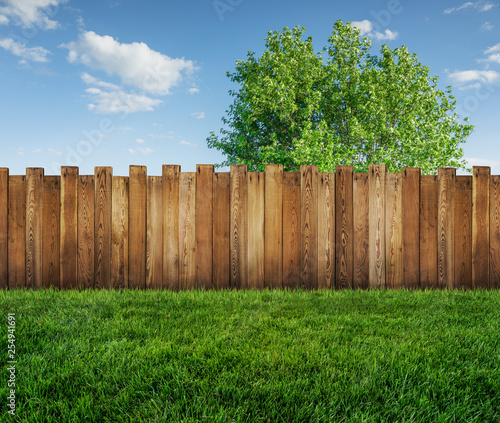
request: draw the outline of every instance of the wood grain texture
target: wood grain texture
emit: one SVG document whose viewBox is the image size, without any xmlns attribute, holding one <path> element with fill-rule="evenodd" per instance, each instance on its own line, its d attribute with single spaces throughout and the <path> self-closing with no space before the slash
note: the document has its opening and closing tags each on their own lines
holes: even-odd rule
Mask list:
<svg viewBox="0 0 500 423">
<path fill-rule="evenodd" d="M 94 224 L 95 202 L 95 198 L 94 175 L 80 175 L 78 185 L 78 262 L 77 266 L 78 272 L 78 287 L 85 289 L 89 289 L 94 288 L 95 283 L 94 250 L 94 238 L 95 228 Z"/>
<path fill-rule="evenodd" d="M 61 288 L 76 289 L 78 286 L 78 189 L 79 171 L 78 167 L 63 166 L 61 169 L 61 207 L 60 232 L 61 236 L 60 243 L 61 250 L 60 251 L 61 256 L 60 271 Z"/>
<path fill-rule="evenodd" d="M 248 232 L 248 219 L 247 188 L 247 165 L 231 165 L 230 170 L 230 270 L 230 283 L 232 288 L 241 289 L 246 289 L 248 285 Z"/>
<path fill-rule="evenodd" d="M 9 168 L 0 168 L 0 289 L 6 289 L 8 286 L 8 204 L 9 182 Z"/>
<path fill-rule="evenodd" d="M 61 272 L 60 267 L 60 224 L 61 180 L 60 176 L 44 176 L 43 185 L 43 200 L 42 247 L 42 257 L 43 261 L 42 268 L 42 286 L 47 288 L 52 287 L 59 289 L 62 288 L 70 288 L 67 284 L 61 285 L 61 281 L 60 276 Z"/>
<path fill-rule="evenodd" d="M 499 289 L 500 287 L 500 175 L 491 176 L 490 185 L 490 284 L 490 288 Z"/>
<path fill-rule="evenodd" d="M 196 198 L 196 172 L 186 172 L 180 174 L 179 179 L 179 288 L 183 290 L 196 288 L 196 226 L 195 222 Z"/>
<path fill-rule="evenodd" d="M 369 206 L 370 210 L 369 225 L 369 235 L 370 239 L 369 260 L 370 264 L 369 279 L 370 287 L 375 288 L 382 288 L 386 286 L 386 262 L 385 227 L 386 221 L 385 216 L 386 200 L 385 202 L 386 192 L 386 180 L 387 166 L 370 164 L 369 169 Z"/>
<path fill-rule="evenodd" d="M 131 165 L 129 168 L 129 280 L 128 284 L 129 288 L 135 288 L 144 289 L 146 286 L 146 216 L 147 194 L 147 171 L 146 166 L 137 166 Z"/>
<path fill-rule="evenodd" d="M 26 183 L 24 175 L 15 175 L 9 176 L 8 211 L 8 286 L 10 289 L 15 288 L 22 288 L 26 286 L 26 197 Z"/>
<path fill-rule="evenodd" d="M 281 288 L 283 284 L 283 242 L 282 238 L 283 234 L 283 165 L 278 165 L 270 164 L 266 165 L 265 180 L 265 222 L 264 226 L 265 234 L 265 282 L 264 286 L 267 288 Z"/>
<path fill-rule="evenodd" d="M 230 287 L 230 175 L 227 171 L 223 173 L 214 173 L 213 180 L 213 287 L 219 289 L 226 289 Z"/>
<path fill-rule="evenodd" d="M 403 287 L 403 228 L 402 223 L 403 219 L 402 210 L 402 173 L 386 173 L 386 212 L 385 210 L 386 221 L 385 227 L 386 247 L 385 258 L 386 256 L 386 288 L 397 289 Z"/>
<path fill-rule="evenodd" d="M 454 254 L 455 238 L 454 234 L 455 224 L 455 185 L 456 169 L 452 168 L 440 168 L 438 171 L 438 288 L 453 288 L 454 284 Z"/>
<path fill-rule="evenodd" d="M 42 274 L 43 268 L 42 245 L 43 206 L 43 182 L 44 170 L 41 168 L 27 168 L 26 171 L 26 287 L 31 288 L 40 288 L 42 285 Z"/>
<path fill-rule="evenodd" d="M 335 288 L 335 173 L 319 173 L 318 176 L 318 288 L 327 289 Z"/>
<path fill-rule="evenodd" d="M 284 172 L 283 175 L 283 288 L 294 289 L 300 286 L 302 270 L 301 263 L 301 172 Z"/>
<path fill-rule="evenodd" d="M 211 289 L 213 284 L 213 186 L 214 165 L 197 165 L 196 168 L 196 266 L 196 278 L 198 287 L 205 289 Z"/>
<path fill-rule="evenodd" d="M 113 176 L 112 181 L 112 243 L 111 252 L 112 256 L 111 261 L 111 286 L 115 289 L 122 289 L 128 287 L 128 283 L 129 275 L 128 271 L 129 267 L 129 238 L 128 234 L 129 228 L 129 177 Z"/>
<path fill-rule="evenodd" d="M 490 220 L 490 204 L 489 200 L 490 190 L 490 168 L 481 166 L 473 166 L 472 208 L 472 276 L 473 288 L 489 288 L 489 256 L 490 234 L 489 230 Z"/>
<path fill-rule="evenodd" d="M 438 238 L 437 228 L 438 190 L 437 175 L 421 175 L 420 208 L 420 286 L 422 289 L 429 288 L 436 288 L 438 284 L 437 267 L 437 236 Z"/>
<path fill-rule="evenodd" d="M 181 169 L 179 165 L 162 165 L 163 187 L 163 217 L 164 215 L 163 227 L 163 287 L 167 289 L 179 290 L 179 177 Z"/>
<path fill-rule="evenodd" d="M 318 167 L 315 165 L 303 165 L 300 167 L 301 177 L 301 257 L 302 265 L 301 286 L 305 289 L 318 289 Z"/>
<path fill-rule="evenodd" d="M 403 168 L 402 177 L 403 177 L 402 186 L 403 239 L 403 271 L 404 287 L 410 289 L 418 288 L 420 283 L 420 219 L 419 215 L 420 205 L 420 182 L 421 172 L 419 168 Z"/>
<path fill-rule="evenodd" d="M 111 286 L 111 244 L 112 222 L 112 167 L 95 167 L 94 175 L 95 193 L 95 197 L 94 204 L 95 208 L 94 215 L 94 287 L 98 289 L 109 289 Z"/>
<path fill-rule="evenodd" d="M 146 254 L 146 288 L 161 289 L 163 281 L 163 186 L 163 178 L 159 176 L 149 176 L 147 190 L 147 231 Z"/>
<path fill-rule="evenodd" d="M 462 289 L 471 289 L 472 287 L 472 188 L 472 176 L 456 176 L 455 183 L 455 250 L 454 263 L 455 267 L 454 274 L 455 288 Z"/>
<path fill-rule="evenodd" d="M 248 172 L 248 261 L 248 286 L 252 289 L 264 289 L 265 265 L 265 234 L 264 229 L 265 209 L 264 205 L 265 197 L 265 182 L 266 174 L 257 172 Z"/>
<path fill-rule="evenodd" d="M 353 226 L 354 236 L 353 259 L 353 289 L 367 289 L 369 286 L 369 180 L 368 173 L 354 173 L 353 178 Z"/>
</svg>

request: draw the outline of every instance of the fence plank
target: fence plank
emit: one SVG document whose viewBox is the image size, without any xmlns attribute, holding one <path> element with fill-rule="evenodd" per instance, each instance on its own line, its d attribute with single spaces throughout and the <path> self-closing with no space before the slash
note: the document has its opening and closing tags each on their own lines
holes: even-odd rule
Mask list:
<svg viewBox="0 0 500 423">
<path fill-rule="evenodd" d="M 314 165 L 303 165 L 300 167 L 301 177 L 301 248 L 302 272 L 301 279 L 302 287 L 306 289 L 313 289 L 318 288 L 318 236 L 317 232 L 318 224 L 318 167 Z"/>
<path fill-rule="evenodd" d="M 196 188 L 196 268 L 197 276 L 196 276 L 198 287 L 206 289 L 211 289 L 213 284 L 213 219 L 213 183 L 214 165 L 197 165 L 196 170 L 197 175 Z"/>
<path fill-rule="evenodd" d="M 300 172 L 284 172 L 283 175 L 283 287 L 293 289 L 300 286 L 301 276 L 301 193 L 300 188 L 301 180 L 301 176 Z"/>
<path fill-rule="evenodd" d="M 265 200 L 265 184 L 266 174 L 257 172 L 248 172 L 248 262 L 248 288 L 259 289 L 264 289 L 265 271 L 265 234 L 264 230 L 265 212 L 264 202 Z"/>
<path fill-rule="evenodd" d="M 0 289 L 6 289 L 8 286 L 8 204 L 9 182 L 9 168 L 0 168 Z"/>
<path fill-rule="evenodd" d="M 196 231 L 195 227 L 196 193 L 196 172 L 186 172 L 180 174 L 179 181 L 179 288 L 182 290 L 196 288 Z"/>
<path fill-rule="evenodd" d="M 94 234 L 95 229 L 94 224 L 95 200 L 94 175 L 79 175 L 78 194 L 78 286 L 85 289 L 94 288 L 95 275 L 94 268 Z"/>
<path fill-rule="evenodd" d="M 230 287 L 230 176 L 228 172 L 222 173 L 214 173 L 213 178 L 213 273 L 213 286 L 219 289 Z"/>
<path fill-rule="evenodd" d="M 8 284 L 9 288 L 22 288 L 26 286 L 26 204 L 26 183 L 24 175 L 14 175 L 9 177 L 8 210 Z"/>
<path fill-rule="evenodd" d="M 336 166 L 336 185 L 335 189 L 336 197 L 335 207 L 336 215 L 336 224 L 335 222 L 336 234 L 335 242 L 336 244 L 335 263 L 336 275 L 336 289 L 344 289 L 352 287 L 353 283 L 354 257 L 354 224 L 353 201 L 353 166 Z"/>
<path fill-rule="evenodd" d="M 42 287 L 49 287 L 62 288 L 60 276 L 60 217 L 60 176 L 44 176 L 43 185 L 43 211 L 42 234 L 42 257 L 43 261 L 42 268 Z"/>
<path fill-rule="evenodd" d="M 163 286 L 168 289 L 179 290 L 179 177 L 181 169 L 179 165 L 162 165 L 163 187 L 163 208 L 164 212 L 163 233 Z"/>
<path fill-rule="evenodd" d="M 146 254 L 146 288 L 161 289 L 163 280 L 163 252 L 162 248 L 163 242 L 163 181 L 162 177 L 156 176 L 148 176 L 147 195 L 147 231 Z"/>
<path fill-rule="evenodd" d="M 452 168 L 440 168 L 438 171 L 438 262 L 438 287 L 443 288 L 453 288 L 454 284 L 454 233 L 455 221 L 454 217 L 455 207 L 455 185 L 456 169 Z"/>
<path fill-rule="evenodd" d="M 283 165 L 266 165 L 265 180 L 265 222 L 264 226 L 265 234 L 265 288 L 281 288 L 283 283 L 283 243 L 282 239 L 283 229 Z"/>
<path fill-rule="evenodd" d="M 385 228 L 386 246 L 386 287 L 394 289 L 403 287 L 403 229 L 402 224 L 403 220 L 402 213 L 402 173 L 386 173 L 386 208 L 385 212 L 386 220 Z"/>
<path fill-rule="evenodd" d="M 146 286 L 146 213 L 147 191 L 147 173 L 146 166 L 137 166 L 131 165 L 129 168 L 129 287 L 144 289 Z"/>
<path fill-rule="evenodd" d="M 231 264 L 230 281 L 232 288 L 241 289 L 247 288 L 248 262 L 247 254 L 248 242 L 248 237 L 247 233 L 248 225 L 247 188 L 247 165 L 231 165 L 230 170 L 230 255 Z"/>
<path fill-rule="evenodd" d="M 455 278 L 455 288 L 468 289 L 472 289 L 472 251 L 471 247 L 472 239 L 472 176 L 456 176 L 455 183 L 455 254 L 454 259 L 455 268 L 454 272 Z"/>
<path fill-rule="evenodd" d="M 43 214 L 43 184 L 44 168 L 27 168 L 26 171 L 26 287 L 31 288 L 40 288 L 42 284 L 43 259 L 42 254 L 42 236 Z"/>
<path fill-rule="evenodd" d="M 419 216 L 420 202 L 420 182 L 421 172 L 419 168 L 403 168 L 402 195 L 403 231 L 403 272 L 404 286 L 411 289 L 417 288 L 420 283 L 420 247 L 420 220 Z"/>
<path fill-rule="evenodd" d="M 328 289 L 335 288 L 335 173 L 319 173 L 318 188 L 318 249 L 318 288 Z"/>
<path fill-rule="evenodd" d="M 500 175 L 491 176 L 490 187 L 490 288 L 500 288 Z"/>
<path fill-rule="evenodd" d="M 386 198 L 386 180 L 387 166 L 370 164 L 369 169 L 369 201 L 370 215 L 369 220 L 370 256 L 369 260 L 370 262 L 369 281 L 370 287 L 377 288 L 381 288 L 386 286 L 386 262 L 385 227 L 386 221 L 385 216 Z"/>
<path fill-rule="evenodd" d="M 490 240 L 489 236 L 490 214 L 489 205 L 490 183 L 490 168 L 481 166 L 473 166 L 472 213 L 472 276 L 473 288 L 489 288 L 489 250 Z"/>
<path fill-rule="evenodd" d="M 112 167 L 95 167 L 94 177 L 95 189 L 95 197 L 94 204 L 95 208 L 94 215 L 94 285 L 96 289 L 110 288 L 111 284 L 111 243 L 112 221 Z"/>
<path fill-rule="evenodd" d="M 421 178 L 420 209 L 420 287 L 423 289 L 437 287 L 437 219 L 438 191 L 437 176 L 433 175 L 423 175 Z"/>
<path fill-rule="evenodd" d="M 354 173 L 353 178 L 353 233 L 354 237 L 353 256 L 353 288 L 358 288 L 365 289 L 369 287 L 369 177 L 368 173 Z"/>
<path fill-rule="evenodd" d="M 61 202 L 60 209 L 61 217 L 60 221 L 61 241 L 61 247 L 60 252 L 61 256 L 60 273 L 61 288 L 77 289 L 78 285 L 78 185 L 79 171 L 78 167 L 63 166 L 61 169 Z"/>
<path fill-rule="evenodd" d="M 128 234 L 129 228 L 129 177 L 117 176 L 112 176 L 112 238 L 111 279 L 111 286 L 116 289 L 128 288 L 129 250 L 129 238 Z"/>
</svg>

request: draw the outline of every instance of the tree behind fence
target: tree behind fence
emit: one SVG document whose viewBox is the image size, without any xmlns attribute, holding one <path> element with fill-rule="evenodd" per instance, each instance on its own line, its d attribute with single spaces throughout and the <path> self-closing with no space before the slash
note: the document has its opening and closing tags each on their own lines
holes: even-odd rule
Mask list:
<svg viewBox="0 0 500 423">
<path fill-rule="evenodd" d="M 419 168 L 406 168 L 400 173 L 387 173 L 385 165 L 371 165 L 368 173 L 353 173 L 352 167 L 339 166 L 334 173 L 318 173 L 317 166 L 302 166 L 300 172 L 283 172 L 282 165 L 267 165 L 265 173 L 248 172 L 245 165 L 231 166 L 231 172 L 214 172 L 214 165 L 198 165 L 195 172 L 181 172 L 178 165 L 163 165 L 162 176 L 148 176 L 145 166 L 130 166 L 129 177 L 113 176 L 111 167 L 96 167 L 94 175 L 79 175 L 78 167 L 63 167 L 60 176 L 44 176 L 43 168 L 27 168 L 26 175 L 9 175 L 9 169 L 0 168 L 0 288 L 37 288 L 54 286 L 63 289 L 90 288 L 162 288 L 166 289 L 219 288 L 257 289 L 268 288 L 340 289 L 345 288 L 500 288 L 500 176 L 490 176 L 490 167 L 474 167 L 472 176 L 457 176 L 454 168 L 440 168 L 437 176 L 422 175 Z"/>
</svg>

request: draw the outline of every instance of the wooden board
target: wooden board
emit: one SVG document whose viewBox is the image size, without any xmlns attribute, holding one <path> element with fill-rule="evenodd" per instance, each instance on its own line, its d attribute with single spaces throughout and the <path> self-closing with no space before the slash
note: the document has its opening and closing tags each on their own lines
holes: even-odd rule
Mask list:
<svg viewBox="0 0 500 423">
<path fill-rule="evenodd" d="M 78 265 L 77 269 L 78 273 L 78 287 L 85 289 L 89 289 L 94 288 L 95 277 L 94 258 L 94 234 L 95 228 L 94 224 L 95 202 L 94 175 L 80 175 L 78 185 Z"/>
<path fill-rule="evenodd" d="M 353 227 L 354 235 L 353 258 L 353 288 L 365 289 L 369 287 L 369 182 L 368 173 L 354 173 L 353 180 Z"/>
<path fill-rule="evenodd" d="M 252 289 L 264 289 L 265 245 L 265 236 L 264 229 L 265 209 L 264 205 L 265 197 L 265 174 L 257 172 L 248 172 L 248 223 L 248 286 Z"/>
<path fill-rule="evenodd" d="M 403 287 L 403 256 L 402 195 L 402 173 L 386 173 L 386 212 L 385 210 L 386 221 L 385 227 L 386 247 L 385 257 L 386 257 L 386 288 L 397 289 Z"/>
<path fill-rule="evenodd" d="M 304 165 L 300 167 L 301 177 L 301 254 L 302 268 L 301 283 L 303 288 L 308 289 L 318 289 L 318 167 L 315 165 Z"/>
<path fill-rule="evenodd" d="M 60 221 L 61 241 L 61 248 L 60 252 L 61 256 L 60 274 L 61 288 L 76 289 L 78 286 L 78 189 L 79 171 L 78 167 L 63 166 L 61 169 L 61 217 Z"/>
<path fill-rule="evenodd" d="M 43 212 L 42 235 L 42 256 L 43 260 L 42 269 L 42 287 L 53 287 L 58 289 L 63 288 L 69 288 L 69 286 L 61 286 L 61 281 L 60 276 L 61 272 L 60 267 L 60 208 L 61 180 L 60 176 L 44 176 L 43 187 Z"/>
<path fill-rule="evenodd" d="M 414 289 L 418 287 L 420 283 L 420 219 L 419 215 L 420 203 L 420 182 L 421 172 L 419 168 L 403 168 L 402 194 L 403 232 L 403 271 L 404 287 L 408 289 Z"/>
<path fill-rule="evenodd" d="M 462 289 L 471 289 L 472 287 L 472 188 L 472 176 L 456 176 L 455 183 L 455 247 L 454 266 L 455 264 L 454 274 L 455 288 Z"/>
<path fill-rule="evenodd" d="M 163 183 L 163 217 L 164 215 L 163 227 L 163 287 L 167 289 L 179 290 L 179 185 L 180 165 L 163 165 L 162 169 Z"/>
<path fill-rule="evenodd" d="M 230 176 L 228 172 L 222 173 L 214 173 L 213 178 L 213 284 L 214 288 L 222 289 L 230 287 Z"/>
<path fill-rule="evenodd" d="M 8 213 L 8 278 L 9 276 L 8 284 L 9 288 L 21 288 L 26 286 L 26 239 L 25 235 L 26 225 L 26 184 L 24 175 L 9 176 Z"/>
<path fill-rule="evenodd" d="M 26 171 L 26 287 L 31 288 L 40 288 L 42 285 L 42 272 L 43 268 L 42 245 L 43 206 L 43 182 L 44 170 L 41 168 L 27 168 Z"/>
<path fill-rule="evenodd" d="M 94 179 L 95 187 L 95 197 L 94 204 L 95 208 L 94 215 L 94 278 L 94 287 L 98 289 L 109 289 L 111 286 L 111 244 L 112 222 L 112 167 L 95 167 Z"/>
<path fill-rule="evenodd" d="M 336 234 L 335 242 L 336 244 L 335 263 L 336 274 L 335 287 L 338 289 L 344 289 L 351 288 L 353 283 L 354 255 L 354 225 L 353 202 L 353 166 L 337 166 L 336 171 L 336 186 L 335 190 L 336 196 L 335 204 L 336 224 L 335 222 Z"/>
<path fill-rule="evenodd" d="M 271 164 L 266 166 L 265 179 L 265 222 L 264 226 L 265 234 L 265 282 L 264 286 L 267 288 L 281 288 L 283 283 L 283 216 L 283 165 L 275 165 Z M 251 251 L 249 244 L 249 252 Z"/>
<path fill-rule="evenodd" d="M 283 287 L 293 289 L 300 286 L 302 270 L 301 265 L 301 191 L 300 193 L 301 176 L 301 172 L 284 172 L 283 175 Z"/>
<path fill-rule="evenodd" d="M 490 284 L 490 288 L 499 289 L 500 287 L 500 175 L 491 176 L 490 185 Z"/>
<path fill-rule="evenodd" d="M 128 287 L 128 283 L 129 275 L 128 271 L 129 267 L 129 238 L 128 234 L 129 226 L 129 177 L 113 176 L 112 179 L 112 243 L 111 252 L 112 256 L 111 261 L 111 286 L 115 289 L 122 289 Z"/>
<path fill-rule="evenodd" d="M 163 242 L 163 178 L 159 176 L 149 176 L 147 190 L 147 231 L 146 254 L 146 288 L 161 289 L 163 280 L 163 252 L 162 248 Z"/>
<path fill-rule="evenodd" d="M 489 288 L 489 258 L 490 254 L 489 250 L 490 242 L 489 233 L 490 217 L 490 205 L 489 201 L 490 189 L 490 167 L 473 166 L 472 211 L 472 276 L 473 288 Z"/>
<path fill-rule="evenodd" d="M 146 166 L 137 166 L 131 165 L 129 168 L 129 278 L 128 287 L 143 289 L 146 287 L 146 212 L 147 190 L 147 173 Z"/>
<path fill-rule="evenodd" d="M 421 175 L 420 208 L 420 288 L 436 288 L 438 283 L 437 274 L 437 219 L 438 197 L 437 175 Z"/>
<path fill-rule="evenodd" d="M 386 263 L 385 226 L 386 222 L 385 215 L 386 200 L 385 202 L 386 186 L 386 180 L 387 166 L 370 164 L 369 169 L 369 206 L 370 210 L 369 223 L 369 236 L 370 240 L 369 259 L 370 264 L 369 279 L 370 288 L 381 288 L 386 286 Z"/>
<path fill-rule="evenodd" d="M 453 288 L 454 284 L 454 242 L 455 238 L 454 234 L 455 222 L 454 214 L 455 210 L 455 185 L 456 169 L 452 168 L 440 168 L 438 171 L 438 288 Z"/>
<path fill-rule="evenodd" d="M 0 289 L 6 289 L 8 286 L 8 202 L 9 168 L 0 168 Z"/>
<path fill-rule="evenodd" d="M 196 230 L 195 226 L 196 194 L 196 172 L 185 172 L 180 174 L 179 179 L 179 288 L 183 290 L 196 288 Z"/>
<path fill-rule="evenodd" d="M 230 283 L 232 288 L 241 289 L 246 289 L 248 285 L 247 281 L 248 271 L 248 215 L 247 192 L 247 165 L 231 165 L 230 170 Z"/>
<path fill-rule="evenodd" d="M 318 288 L 327 289 L 335 288 L 335 173 L 319 173 L 318 176 L 318 267 Z"/>
<path fill-rule="evenodd" d="M 196 265 L 197 281 L 198 287 L 205 289 L 211 289 L 213 284 L 213 220 L 213 183 L 214 165 L 197 165 L 196 170 Z"/>
</svg>

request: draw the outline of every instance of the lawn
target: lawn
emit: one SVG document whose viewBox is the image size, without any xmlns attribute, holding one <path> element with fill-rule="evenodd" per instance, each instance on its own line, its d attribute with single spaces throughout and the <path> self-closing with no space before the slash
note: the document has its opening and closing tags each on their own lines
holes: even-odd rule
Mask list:
<svg viewBox="0 0 500 423">
<path fill-rule="evenodd" d="M 7 313 L 16 313 L 16 416 L 7 415 L 8 370 L 4 365 L 1 384 L 1 421 L 30 422 L 397 422 L 500 422 L 500 291 L 284 291 L 191 291 L 175 293 L 170 291 L 13 291 L 0 291 L 0 307 L 3 321 L 0 348 L 3 358 L 7 356 Z"/>
</svg>

